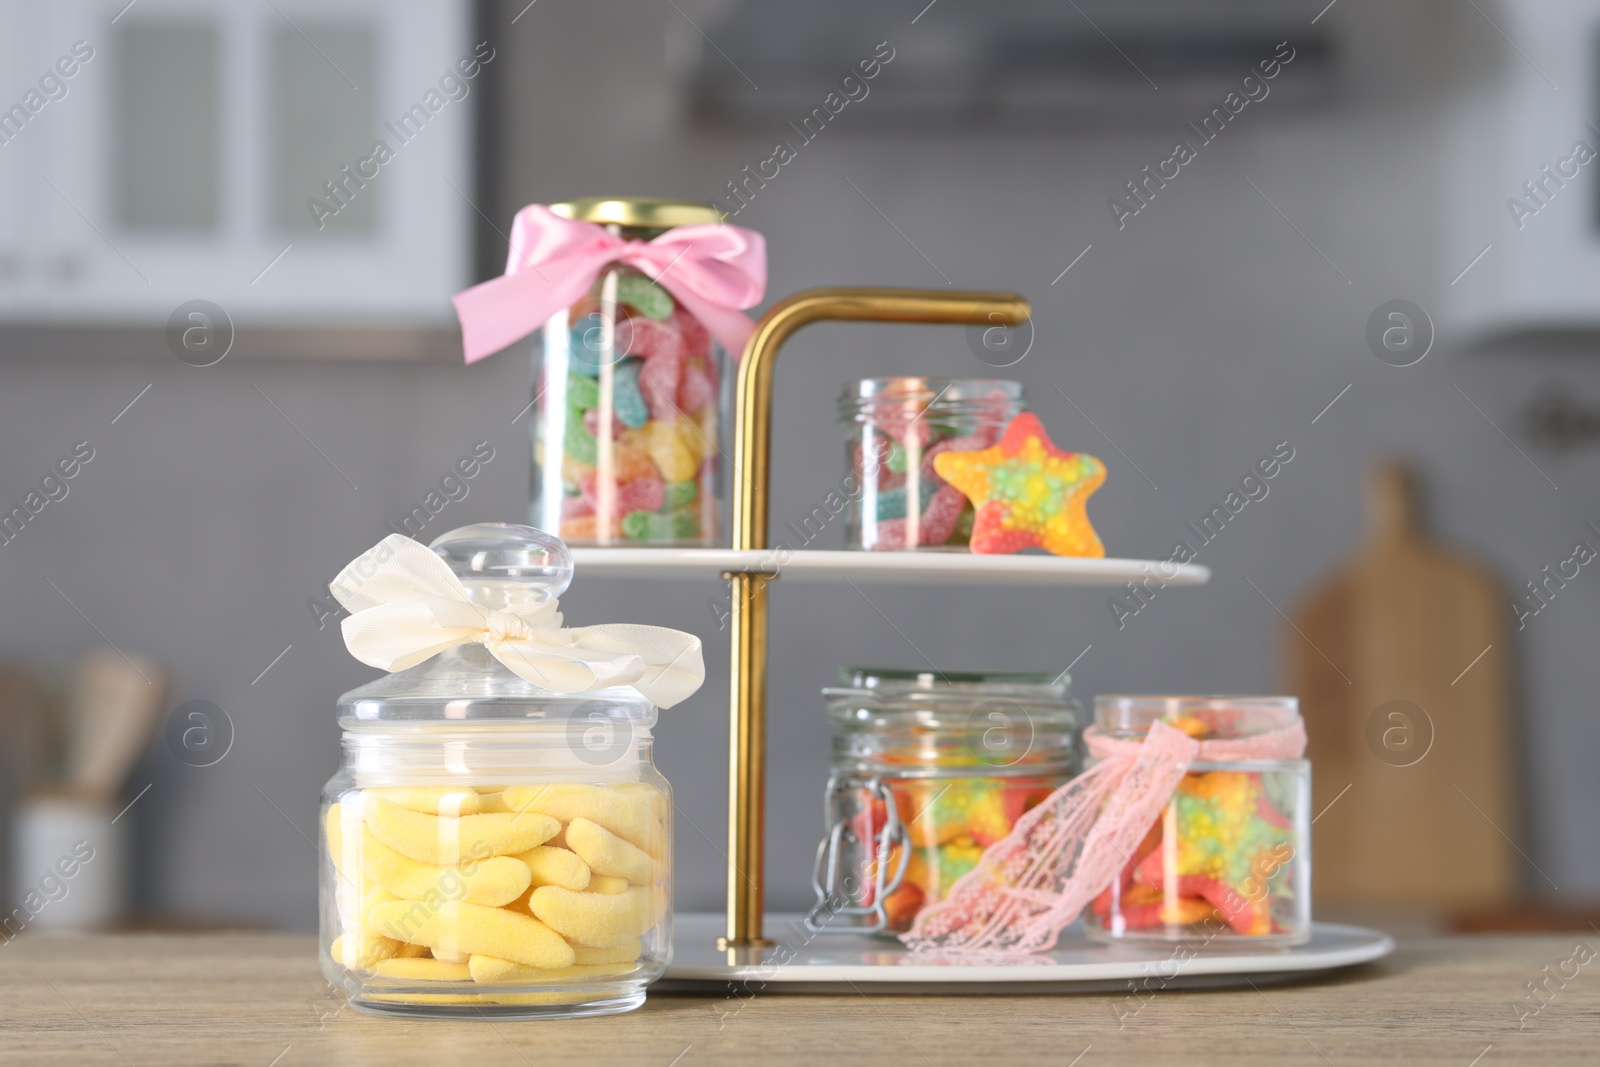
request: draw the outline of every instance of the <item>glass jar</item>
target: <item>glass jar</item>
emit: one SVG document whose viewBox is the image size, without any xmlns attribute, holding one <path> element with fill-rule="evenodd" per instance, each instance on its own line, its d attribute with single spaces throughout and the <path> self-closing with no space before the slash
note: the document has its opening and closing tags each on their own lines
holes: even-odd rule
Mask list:
<svg viewBox="0 0 1600 1067">
<path fill-rule="evenodd" d="M 339 700 L 342 764 L 322 793 L 321 952 L 322 972 L 362 1010 L 412 1016 L 572 1017 L 626 1011 L 643 1003 L 646 986 L 664 972 L 671 950 L 671 792 L 651 760 L 655 707 L 629 686 L 558 695 L 525 681 L 497 662 L 481 644 L 465 644 L 347 693 Z M 489 525 L 454 530 L 429 546 L 460 576 L 474 602 L 514 611 L 558 596 L 572 576 L 571 557 L 559 541 L 524 527 Z"/>
<path fill-rule="evenodd" d="M 1025 409 L 1021 383 L 1003 380 L 902 377 L 859 380 L 846 385 L 839 402 L 839 418 L 846 431 L 846 548 L 872 550 L 929 549 L 966 550 L 971 534 L 975 509 L 965 495 L 937 475 L 933 461 L 940 452 L 979 450 L 994 446 L 1013 417 Z"/>
<path fill-rule="evenodd" d="M 839 687 L 822 690 L 835 728 L 831 774 L 827 788 L 827 833 L 818 849 L 814 882 L 817 901 L 806 921 L 812 931 L 901 933 L 909 929 L 921 909 L 945 898 L 955 880 L 974 867 L 985 846 L 1006 836 L 1018 819 L 1076 773 L 1078 707 L 1069 697 L 1066 675 L 950 673 L 853 668 L 841 671 Z"/>
<path fill-rule="evenodd" d="M 721 494 L 718 411 L 727 356 L 704 326 L 659 285 L 633 267 L 614 265 L 602 272 L 582 298 L 546 322 L 534 347 L 536 389 L 533 421 L 532 524 L 577 545 L 716 546 Z M 596 198 L 547 205 L 558 216 L 602 225 L 621 238 L 648 241 L 675 227 L 720 222 L 719 213 L 709 205 L 640 198 Z"/>
<path fill-rule="evenodd" d="M 1194 763 L 1116 880 L 1085 911 L 1085 934 L 1097 940 L 1155 940 L 1211 943 L 1297 944 L 1310 937 L 1310 762 L 1299 757 Z M 1142 739 L 1153 722 L 1163 721 L 1202 741 L 1248 738 L 1295 725 L 1299 719 L 1298 700 L 1292 697 L 1098 696 L 1095 703 L 1096 728 L 1104 736 L 1127 740 Z"/>
</svg>

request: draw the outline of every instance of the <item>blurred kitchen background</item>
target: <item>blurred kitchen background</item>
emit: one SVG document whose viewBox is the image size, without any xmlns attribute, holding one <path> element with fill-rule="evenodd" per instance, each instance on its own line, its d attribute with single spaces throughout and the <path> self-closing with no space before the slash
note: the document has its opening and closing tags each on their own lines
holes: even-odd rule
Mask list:
<svg viewBox="0 0 1600 1067">
<path fill-rule="evenodd" d="M 487 2 L 76 0 L 0 7 L 0 208 L 0 506 L 18 506 L 83 442 L 93 454 L 0 550 L 0 655 L 60 684 L 79 652 L 113 645 L 158 675 L 152 735 L 116 798 L 128 836 L 131 913 L 146 922 L 315 926 L 316 797 L 338 761 L 335 698 L 374 675 L 351 658 L 319 601 L 340 566 L 379 539 L 481 440 L 494 457 L 422 534 L 528 515 L 530 346 L 464 368 L 449 294 L 501 269 L 511 217 L 521 204 L 600 194 L 667 196 L 737 206 L 728 184 L 749 181 L 736 221 L 768 237 L 771 301 L 812 285 L 884 285 L 1016 290 L 1034 301 L 1032 348 L 1004 370 L 963 329 L 818 326 L 799 336 L 778 366 L 772 528 L 808 514 L 843 474 L 834 402 L 847 379 L 896 374 L 1015 377 L 1059 444 L 1102 456 L 1110 474 L 1089 510 L 1112 556 L 1159 558 L 1282 441 L 1294 459 L 1197 557 L 1215 573 L 1208 587 L 1163 591 L 1120 629 L 1105 589 L 992 591 L 777 584 L 772 597 L 769 907 L 807 907 L 830 739 L 818 691 L 845 664 L 1070 672 L 1077 692 L 1279 692 L 1300 639 L 1284 618 L 1364 537 L 1364 478 L 1379 457 L 1404 456 L 1418 476 L 1430 535 L 1485 564 L 1504 588 L 1509 740 L 1482 740 L 1521 783 L 1505 826 L 1522 893 L 1571 907 L 1600 895 L 1595 642 L 1600 629 L 1600 579 L 1585 568 L 1518 626 L 1511 600 L 1600 533 L 1600 211 L 1594 153 L 1600 2 L 1334 0 L 1004 0 Z M 678 791 L 679 909 L 719 910 L 724 890 L 726 663 L 720 587 L 585 578 L 581 572 L 563 607 L 573 622 L 638 621 L 691 629 L 706 640 L 708 685 L 662 717 L 657 760 Z M 226 713 L 232 743 L 210 767 L 179 759 L 163 731 L 194 700 Z M 1425 309 L 1426 357 L 1411 365 L 1369 342 L 1369 318 L 1396 299 Z M 323 225 L 305 204 L 382 137 L 397 150 Z M 893 55 L 811 141 L 794 132 L 856 62 Z M 1262 60 L 1293 58 L 1208 141 L 1196 129 Z M 168 319 L 215 332 L 225 359 L 175 358 Z M 1183 139 L 1199 150 L 1166 184 L 1144 183 Z M 395 137 L 384 130 L 433 89 L 440 105 Z M 775 141 L 796 149 L 770 178 Z M 837 523 L 811 547 L 841 547 Z M 1444 733 L 1449 703 L 1426 709 Z"/>
</svg>

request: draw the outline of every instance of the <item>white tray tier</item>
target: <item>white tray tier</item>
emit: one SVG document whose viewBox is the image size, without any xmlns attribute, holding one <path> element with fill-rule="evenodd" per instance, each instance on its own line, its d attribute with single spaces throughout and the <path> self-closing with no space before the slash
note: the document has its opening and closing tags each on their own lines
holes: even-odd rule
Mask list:
<svg viewBox="0 0 1600 1067">
<path fill-rule="evenodd" d="M 775 573 L 785 581 L 847 581 L 880 584 L 936 584 L 1115 586 L 1148 578 L 1166 585 L 1195 586 L 1210 580 L 1209 568 L 1196 564 L 1182 565 L 1153 560 L 1076 558 L 1045 555 L 980 555 L 951 551 L 870 552 L 862 551 L 803 551 L 666 548 L 572 547 L 578 575 L 660 579 L 718 579 L 724 572 Z"/>
<path fill-rule="evenodd" d="M 852 984 L 871 983 L 877 992 L 956 994 L 1127 991 L 1130 982 L 1149 982 L 1160 987 L 1245 985 L 1252 981 L 1280 981 L 1304 974 L 1372 962 L 1393 952 L 1394 938 L 1377 930 L 1332 923 L 1315 923 L 1311 940 L 1299 946 L 1272 948 L 1228 944 L 1185 950 L 1169 944 L 1102 944 L 1086 940 L 1079 923 L 1064 932 L 1055 950 L 1005 965 L 930 964 L 913 961 L 906 949 L 893 939 L 834 933 L 809 934 L 798 915 L 767 915 L 765 932 L 777 943 L 770 948 L 729 953 L 715 947 L 726 920 L 721 914 L 681 914 L 675 919 L 674 958 L 661 984 L 667 989 L 704 988 L 706 984 L 747 983 L 766 991 L 814 992 L 851 990 Z"/>
</svg>

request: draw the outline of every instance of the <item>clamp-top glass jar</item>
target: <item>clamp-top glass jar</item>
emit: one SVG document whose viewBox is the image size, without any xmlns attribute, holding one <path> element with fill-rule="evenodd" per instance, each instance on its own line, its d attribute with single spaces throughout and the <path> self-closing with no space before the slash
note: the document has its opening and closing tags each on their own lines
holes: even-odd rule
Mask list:
<svg viewBox="0 0 1600 1067">
<path fill-rule="evenodd" d="M 956 879 L 973 868 L 985 847 L 1007 835 L 1018 819 L 1077 772 L 1077 706 L 1069 697 L 1066 675 L 1010 673 L 990 674 L 853 668 L 840 671 L 840 686 L 822 690 L 835 728 L 832 771 L 827 792 L 827 834 L 818 848 L 814 886 L 818 900 L 806 922 L 815 931 L 900 933 L 909 929 L 921 909 L 944 899 Z"/>
<path fill-rule="evenodd" d="M 669 786 L 651 762 L 655 707 L 632 687 L 610 687 L 574 694 L 554 694 L 510 672 L 480 643 L 456 645 L 415 666 L 346 693 L 339 702 L 342 766 L 323 790 L 320 960 L 325 975 L 364 1010 L 414 1016 L 568 1017 L 625 1011 L 643 1003 L 646 986 L 665 971 L 671 944 L 671 803 Z M 474 603 L 515 613 L 547 604 L 565 589 L 573 574 L 571 556 L 558 540 L 524 527 L 491 524 L 452 531 L 429 547 L 449 565 Z"/>
<path fill-rule="evenodd" d="M 718 411 L 727 356 L 703 324 L 656 282 L 628 265 L 608 266 L 576 303 L 548 319 L 534 348 L 536 392 L 533 426 L 532 523 L 572 544 L 716 546 L 721 492 Z M 603 225 L 619 238 L 648 241 L 676 227 L 720 222 L 720 214 L 710 205 L 646 198 L 591 198 L 547 205 L 556 216 Z"/>
<path fill-rule="evenodd" d="M 1296 944 L 1310 938 L 1310 762 L 1297 756 L 1304 750 L 1296 697 L 1101 696 L 1095 699 L 1096 730 L 1106 737 L 1128 742 L 1144 739 L 1152 724 L 1160 720 L 1200 741 L 1241 742 L 1234 748 L 1252 748 L 1251 739 L 1285 737 L 1294 757 L 1195 761 L 1115 881 L 1085 911 L 1085 934 L 1093 939 L 1265 944 Z"/>
</svg>

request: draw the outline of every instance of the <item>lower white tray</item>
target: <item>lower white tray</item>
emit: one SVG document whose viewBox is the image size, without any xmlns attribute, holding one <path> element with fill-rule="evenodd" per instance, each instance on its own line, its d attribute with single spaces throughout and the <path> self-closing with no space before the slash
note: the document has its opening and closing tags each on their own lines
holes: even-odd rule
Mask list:
<svg viewBox="0 0 1600 1067">
<path fill-rule="evenodd" d="M 1276 981 L 1380 959 L 1395 950 L 1394 938 L 1377 930 L 1332 923 L 1315 923 L 1311 939 L 1303 945 L 1274 949 L 1201 947 L 1190 952 L 1170 945 L 1104 945 L 1086 940 L 1079 924 L 1066 930 L 1054 951 L 1002 965 L 915 962 L 905 948 L 892 939 L 838 933 L 810 934 L 798 915 L 768 915 L 765 929 L 774 946 L 731 953 L 715 947 L 726 921 L 722 915 L 681 914 L 675 919 L 674 960 L 658 986 L 665 991 L 738 983 L 758 984 L 763 991 L 850 992 L 868 982 L 876 992 L 955 994 L 1127 991 L 1131 982 L 1148 982 L 1149 988 L 1244 985 L 1250 982 Z"/>
</svg>

